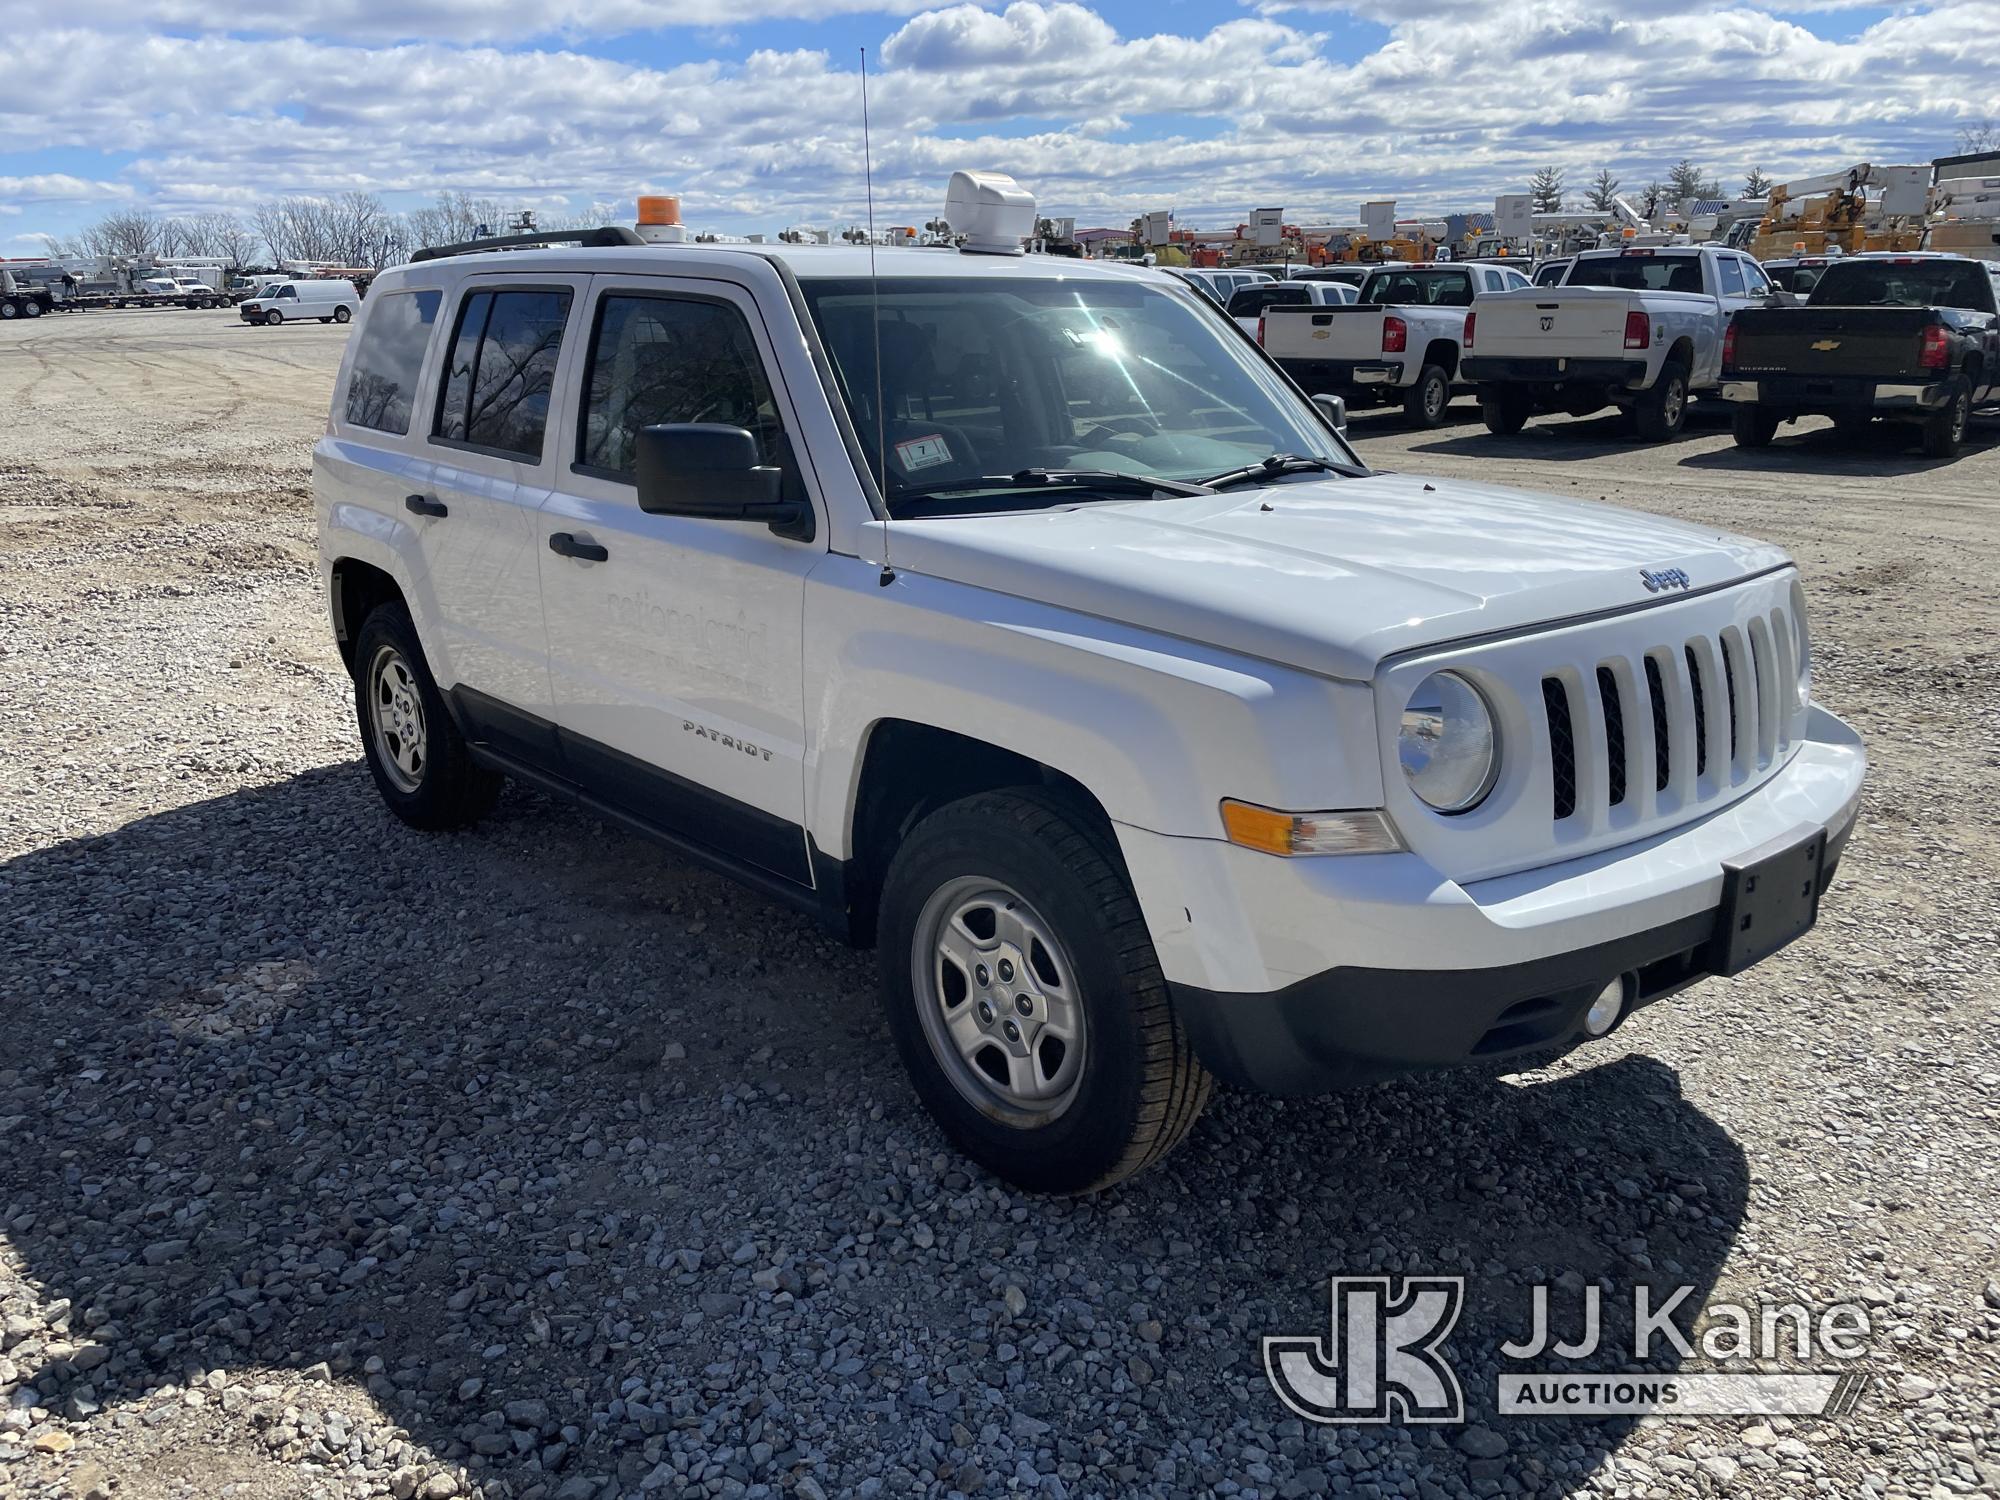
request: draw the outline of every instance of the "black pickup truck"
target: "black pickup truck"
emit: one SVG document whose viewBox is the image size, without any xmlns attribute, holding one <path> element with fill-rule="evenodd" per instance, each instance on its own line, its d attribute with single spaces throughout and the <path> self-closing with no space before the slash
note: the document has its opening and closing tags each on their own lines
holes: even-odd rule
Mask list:
<svg viewBox="0 0 2000 1500">
<path fill-rule="evenodd" d="M 1734 403 L 1734 435 L 1740 447 L 1768 446 L 1780 423 L 1808 415 L 1830 415 L 1843 432 L 1859 433 L 1877 416 L 1915 424 L 1926 455 L 1949 458 L 1957 453 L 1973 409 L 2000 402 L 2000 264 L 1950 254 L 1867 254 L 1829 264 L 1802 307 L 1745 309 L 1737 314 L 1725 337 L 1721 395 Z"/>
</svg>

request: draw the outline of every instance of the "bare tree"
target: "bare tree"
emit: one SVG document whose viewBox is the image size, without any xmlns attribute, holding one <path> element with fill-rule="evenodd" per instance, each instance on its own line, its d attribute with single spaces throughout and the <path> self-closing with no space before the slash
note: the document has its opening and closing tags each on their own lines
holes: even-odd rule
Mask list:
<svg viewBox="0 0 2000 1500">
<path fill-rule="evenodd" d="M 1971 154 L 1989 151 L 2000 150 L 2000 119 L 1989 118 L 1981 121 L 1972 122 L 1961 128 L 1958 139 L 1958 151 L 1963 154 Z"/>
<path fill-rule="evenodd" d="M 87 253 L 134 259 L 145 259 L 159 254 L 162 242 L 162 224 L 157 216 L 143 210 L 128 210 L 108 215 L 84 231 L 82 237 Z"/>
<path fill-rule="evenodd" d="M 1550 213 L 1559 212 L 1563 206 L 1563 170 L 1553 165 L 1543 167 L 1534 174 L 1530 181 L 1530 192 L 1533 200 L 1532 207 L 1535 212 Z"/>
<path fill-rule="evenodd" d="M 501 232 L 509 215 L 504 204 L 493 198 L 475 198 L 461 191 L 448 190 L 438 194 L 434 204 L 411 211 L 406 217 L 406 237 L 412 248 L 461 242 L 477 237 L 483 231 L 493 235 Z"/>
<path fill-rule="evenodd" d="M 1607 168 L 1602 168 L 1586 190 L 1586 205 L 1593 212 L 1608 213 L 1613 210 L 1620 186 L 1620 180 Z"/>
</svg>

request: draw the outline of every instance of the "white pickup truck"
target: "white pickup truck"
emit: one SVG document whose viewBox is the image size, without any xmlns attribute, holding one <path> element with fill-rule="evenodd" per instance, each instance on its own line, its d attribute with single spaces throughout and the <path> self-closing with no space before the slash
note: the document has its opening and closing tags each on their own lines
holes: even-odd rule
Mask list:
<svg viewBox="0 0 2000 1500">
<path fill-rule="evenodd" d="M 1308 393 L 1337 393 L 1352 407 L 1401 402 L 1409 422 L 1424 429 L 1441 425 L 1460 372 L 1462 334 L 1469 311 L 1487 296 L 1529 287 L 1528 277 L 1510 267 L 1438 263 L 1378 269 L 1361 285 L 1358 302 L 1350 306 L 1306 309 L 1273 307 L 1266 316 L 1263 344 Z"/>
<path fill-rule="evenodd" d="M 1604 1038 L 1634 1009 L 1763 960 L 1810 927 L 1856 815 L 1865 757 L 1853 732 L 1814 702 L 1800 575 L 1781 549 L 1708 527 L 1475 483 L 1373 473 L 1255 345 L 1164 272 L 1018 253 L 1036 221 L 1031 198 L 978 179 L 1002 203 L 947 212 L 964 250 L 649 244 L 622 227 L 564 234 L 574 249 L 445 248 L 377 279 L 346 349 L 313 467 L 322 583 L 374 785 L 405 825 L 443 831 L 478 821 L 512 777 L 701 862 L 881 953 L 881 1004 L 914 1088 L 952 1140 L 995 1172 L 1043 1190 L 1086 1191 L 1157 1162 L 1196 1122 L 1214 1079 L 1298 1094 L 1465 1062 L 1495 1065 Z M 762 1024 L 865 1002 L 831 966 L 823 987 L 770 998 Z M 329 837 L 387 841 L 389 826 L 357 815 Z M 840 1027 L 824 1065 L 850 1071 L 859 1032 Z"/>
<path fill-rule="evenodd" d="M 1777 295 L 1754 257 L 1724 246 L 1623 248 L 1579 253 L 1559 286 L 1506 293 L 1483 302 L 1465 332 L 1464 378 L 1476 386 L 1486 426 L 1497 435 L 1517 432 L 1532 414 L 1556 411 L 1580 417 L 1613 405 L 1628 413 L 1636 435 L 1651 442 L 1667 439 L 1681 431 L 1690 398 L 1719 391 L 1723 335 L 1737 310 L 1766 304 Z"/>
</svg>

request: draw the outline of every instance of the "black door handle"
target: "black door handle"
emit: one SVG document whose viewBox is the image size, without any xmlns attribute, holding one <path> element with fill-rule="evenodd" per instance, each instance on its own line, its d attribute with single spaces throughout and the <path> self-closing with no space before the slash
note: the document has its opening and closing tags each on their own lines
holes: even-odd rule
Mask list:
<svg viewBox="0 0 2000 1500">
<path fill-rule="evenodd" d="M 407 510 L 414 514 L 441 518 L 448 515 L 448 508 L 444 503 L 422 495 L 411 495 L 406 497 L 405 505 Z"/>
<path fill-rule="evenodd" d="M 578 541 L 572 534 L 565 532 L 556 532 L 549 537 L 549 549 L 558 555 L 586 561 L 603 562 L 608 560 L 608 550 L 601 545 Z"/>
</svg>

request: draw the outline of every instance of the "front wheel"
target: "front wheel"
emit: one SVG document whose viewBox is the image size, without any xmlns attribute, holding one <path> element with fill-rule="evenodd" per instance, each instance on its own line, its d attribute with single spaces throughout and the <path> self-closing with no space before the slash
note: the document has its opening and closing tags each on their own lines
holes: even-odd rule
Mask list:
<svg viewBox="0 0 2000 1500">
<path fill-rule="evenodd" d="M 1737 446 L 1748 449 L 1766 448 L 1772 441 L 1780 422 L 1779 414 L 1754 403 L 1737 403 L 1732 416 L 1732 427 L 1734 440 Z"/>
<path fill-rule="evenodd" d="M 1921 429 L 1922 452 L 1927 456 L 1937 458 L 1953 458 L 1959 453 L 1969 422 L 1971 407 L 1971 386 L 1961 377 L 1954 382 L 1947 403 L 1925 419 Z"/>
<path fill-rule="evenodd" d="M 1676 362 L 1664 366 L 1652 387 L 1640 393 L 1632 409 L 1632 418 L 1636 434 L 1642 441 L 1661 442 L 1677 436 L 1684 426 L 1688 394 L 1688 371 Z"/>
<path fill-rule="evenodd" d="M 269 327 L 281 326 L 284 321 L 284 316 L 280 311 L 273 309 L 265 312 L 263 316 L 263 325 Z"/>
<path fill-rule="evenodd" d="M 1504 388 L 1494 392 L 1481 392 L 1480 403 L 1482 418 L 1489 432 L 1495 435 L 1510 435 L 1521 431 L 1530 414 L 1530 403 L 1524 393 Z"/>
<path fill-rule="evenodd" d="M 957 1147 L 999 1176 L 1034 1190 L 1077 1194 L 1108 1186 L 1159 1161 L 1189 1132 L 1212 1086 L 1176 1016 L 1147 931 L 1109 835 L 1067 800 L 1038 787 L 974 795 L 933 812 L 909 834 L 890 864 L 881 899 L 882 990 L 889 1026 L 917 1093 Z"/>
<path fill-rule="evenodd" d="M 427 664 L 411 618 L 402 603 L 388 603 L 370 613 L 356 637 L 354 661 L 357 717 L 369 770 L 385 803 L 403 821 L 424 830 L 447 830 L 469 825 L 490 810 L 499 793 L 502 777 L 474 763 Z"/>
<path fill-rule="evenodd" d="M 1434 429 L 1442 424 L 1450 398 L 1450 383 L 1445 371 L 1436 365 L 1425 365 L 1420 373 L 1417 382 L 1404 393 L 1403 403 L 1407 421 L 1417 428 Z"/>
</svg>

